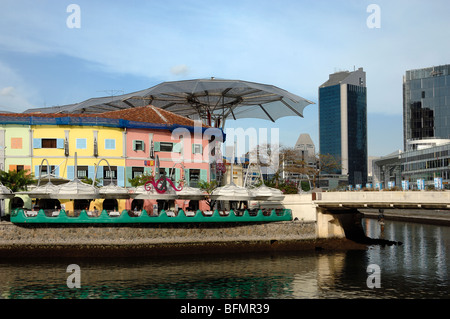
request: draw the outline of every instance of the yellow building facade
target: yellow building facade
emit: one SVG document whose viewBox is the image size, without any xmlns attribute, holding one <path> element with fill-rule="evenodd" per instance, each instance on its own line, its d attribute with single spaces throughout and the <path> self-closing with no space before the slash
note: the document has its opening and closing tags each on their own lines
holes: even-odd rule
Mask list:
<svg viewBox="0 0 450 319">
<path fill-rule="evenodd" d="M 51 175 L 71 180 L 76 177 L 80 179 L 87 177 L 93 180 L 96 166 L 97 168 L 97 177 L 103 185 L 108 184 L 111 179 L 120 186 L 124 186 L 124 175 L 125 159 L 123 145 L 123 140 L 124 130 L 120 128 L 81 126 L 32 126 L 33 139 L 32 144 L 33 151 L 32 160 L 33 171 L 36 177 L 39 177 L 40 167 L 42 165 L 43 175 L 47 175 L 47 162 L 42 160 L 46 159 L 51 171 Z M 77 159 L 77 171 L 75 171 L 75 154 Z M 113 171 L 110 174 L 108 164 Z M 99 163 L 100 159 L 106 160 Z"/>
</svg>

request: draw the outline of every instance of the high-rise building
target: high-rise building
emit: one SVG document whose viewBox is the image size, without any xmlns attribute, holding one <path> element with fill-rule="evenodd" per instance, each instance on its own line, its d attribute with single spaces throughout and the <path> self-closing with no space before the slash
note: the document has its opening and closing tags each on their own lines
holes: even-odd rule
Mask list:
<svg viewBox="0 0 450 319">
<path fill-rule="evenodd" d="M 341 169 L 333 173 L 348 176 L 349 185 L 360 185 L 364 186 L 367 182 L 367 99 L 366 74 L 362 68 L 352 72 L 346 71 L 334 73 L 329 75 L 329 79 L 319 87 L 319 142 L 320 153 L 324 155 L 327 154 L 334 156 L 341 164 Z"/>
<path fill-rule="evenodd" d="M 415 150 L 434 142 L 429 139 L 450 139 L 450 65 L 443 65 L 406 71 L 403 81 L 403 123 L 404 145 L 404 150 Z"/>
</svg>

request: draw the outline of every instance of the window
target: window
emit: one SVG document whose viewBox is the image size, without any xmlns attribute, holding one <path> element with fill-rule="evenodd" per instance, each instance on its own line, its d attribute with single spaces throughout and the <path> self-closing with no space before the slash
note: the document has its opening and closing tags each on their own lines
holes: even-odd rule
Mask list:
<svg viewBox="0 0 450 319">
<path fill-rule="evenodd" d="M 37 170 L 35 175 L 38 176 L 40 171 L 42 175 L 47 175 L 49 173 L 47 169 L 48 167 L 47 165 L 43 165 L 41 166 L 37 166 Z M 50 174 L 52 174 L 56 175 L 55 172 L 55 168 L 57 168 L 53 165 L 51 165 L 50 168 Z"/>
<path fill-rule="evenodd" d="M 42 148 L 57 148 L 57 140 L 55 139 L 44 139 L 40 140 L 42 141 Z"/>
<path fill-rule="evenodd" d="M 76 148 L 79 149 L 86 149 L 87 147 L 87 140 L 84 138 L 77 138 L 76 141 Z"/>
<path fill-rule="evenodd" d="M 37 149 L 46 148 L 53 148 L 64 149 L 64 139 L 46 138 L 40 139 L 42 138 L 34 138 L 33 141 L 33 148 Z"/>
<path fill-rule="evenodd" d="M 160 151 L 163 152 L 172 152 L 173 148 L 173 143 L 161 142 L 160 143 Z"/>
<path fill-rule="evenodd" d="M 180 153 L 182 149 L 182 145 L 181 143 L 161 142 L 154 142 L 154 149 L 152 149 L 156 152 L 171 152 Z"/>
<path fill-rule="evenodd" d="M 144 174 L 144 167 L 132 167 L 132 177 L 133 179 Z"/>
<path fill-rule="evenodd" d="M 25 165 L 17 165 L 16 169 L 17 171 L 18 172 L 19 172 L 25 169 L 24 166 Z"/>
<path fill-rule="evenodd" d="M 104 166 L 103 169 L 103 185 L 106 186 L 110 184 L 112 178 L 112 182 L 115 183 L 117 182 L 117 166 L 111 166 L 111 171 L 108 166 Z"/>
<path fill-rule="evenodd" d="M 22 149 L 22 138 L 11 138 L 11 148 L 14 149 Z"/>
<path fill-rule="evenodd" d="M 110 150 L 115 150 L 116 146 L 115 148 L 115 139 L 105 139 L 105 149 Z"/>
<path fill-rule="evenodd" d="M 133 140 L 133 150 L 136 151 L 143 151 L 145 150 L 145 146 L 144 141 L 140 140 Z"/>
<path fill-rule="evenodd" d="M 189 186 L 194 187 L 198 187 L 198 183 L 200 179 L 200 170 L 198 169 L 190 169 L 189 172 Z"/>
<path fill-rule="evenodd" d="M 202 145 L 200 144 L 192 144 L 192 153 L 195 154 L 202 154 Z"/>
<path fill-rule="evenodd" d="M 77 169 L 77 178 L 79 179 L 83 179 L 88 177 L 88 166 L 78 166 Z"/>
</svg>

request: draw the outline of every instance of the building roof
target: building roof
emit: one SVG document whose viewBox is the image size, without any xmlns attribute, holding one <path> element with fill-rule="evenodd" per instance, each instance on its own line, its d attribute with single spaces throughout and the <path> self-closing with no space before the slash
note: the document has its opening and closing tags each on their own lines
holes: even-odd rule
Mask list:
<svg viewBox="0 0 450 319">
<path fill-rule="evenodd" d="M 314 146 L 314 143 L 311 138 L 309 134 L 305 133 L 302 134 L 301 133 L 295 145 L 297 146 L 300 145 L 306 145 L 308 144 Z"/>
<path fill-rule="evenodd" d="M 324 83 L 319 87 L 326 87 L 335 85 L 339 84 L 344 80 L 350 75 L 350 72 L 348 71 L 344 71 L 335 73 L 329 75 L 329 79 Z"/>
<path fill-rule="evenodd" d="M 132 121 L 141 122 L 155 123 L 177 125 L 195 126 L 195 121 L 188 118 L 160 108 L 157 108 L 151 105 L 143 107 L 138 107 L 96 114 L 95 115 L 99 117 L 104 117 L 118 119 L 124 119 Z M 202 126 L 207 127 L 203 123 Z"/>
<path fill-rule="evenodd" d="M 337 85 L 343 83 L 351 84 L 355 85 L 364 86 L 365 80 L 365 73 L 363 69 L 364 68 L 359 68 L 356 70 L 351 72 L 349 71 L 341 71 L 331 74 L 329 74 L 329 79 L 318 88 L 320 88 L 332 86 Z M 360 78 L 359 80 L 359 77 L 363 78 L 363 79 L 362 83 Z"/>
<path fill-rule="evenodd" d="M 52 113 L 42 113 L 38 112 L 28 113 L 0 113 L 0 123 L 2 118 L 10 117 L 19 118 L 28 118 L 32 117 L 37 118 L 47 118 L 51 119 L 58 118 L 99 118 L 106 119 L 123 120 L 135 122 L 168 125 L 172 126 L 176 125 L 187 126 L 195 126 L 196 124 L 194 120 L 178 115 L 172 112 L 157 108 L 149 104 L 148 106 L 132 108 L 96 114 Z M 207 126 L 202 123 L 202 127 L 209 127 Z"/>
</svg>

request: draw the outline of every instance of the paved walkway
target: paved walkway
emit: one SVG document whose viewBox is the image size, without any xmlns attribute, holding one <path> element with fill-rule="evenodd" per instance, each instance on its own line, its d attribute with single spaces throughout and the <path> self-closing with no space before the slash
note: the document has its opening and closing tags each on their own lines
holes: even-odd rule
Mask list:
<svg viewBox="0 0 450 319">
<path fill-rule="evenodd" d="M 428 224 L 435 224 L 439 225 L 450 226 L 450 210 L 415 210 L 393 209 L 384 209 L 384 212 L 383 212 L 385 219 L 393 220 L 397 220 L 421 223 Z M 361 209 L 359 210 L 365 217 L 372 218 L 377 218 L 379 214 L 378 209 Z"/>
</svg>

